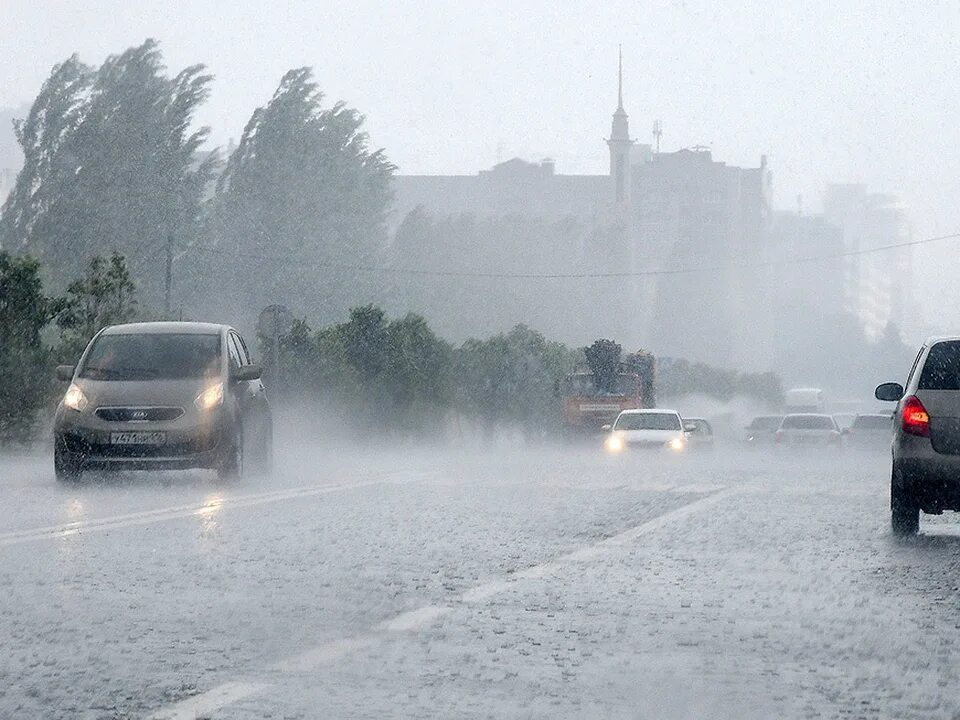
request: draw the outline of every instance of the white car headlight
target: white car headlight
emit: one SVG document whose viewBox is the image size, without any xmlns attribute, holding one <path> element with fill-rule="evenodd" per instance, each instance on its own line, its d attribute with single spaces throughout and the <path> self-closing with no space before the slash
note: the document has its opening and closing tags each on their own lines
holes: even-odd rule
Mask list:
<svg viewBox="0 0 960 720">
<path fill-rule="evenodd" d="M 199 394 L 195 400 L 195 405 L 201 410 L 210 410 L 220 406 L 223 402 L 223 383 L 221 382 L 209 387 Z"/>
<path fill-rule="evenodd" d="M 624 440 L 620 435 L 612 434 L 606 439 L 605 446 L 608 451 L 612 453 L 620 453 L 624 448 Z"/>
<path fill-rule="evenodd" d="M 683 438 L 675 437 L 668 444 L 669 448 L 674 451 L 679 452 L 683 451 L 686 447 L 686 442 Z"/>
<path fill-rule="evenodd" d="M 81 413 L 89 403 L 85 395 L 76 383 L 72 383 L 69 387 L 65 395 L 63 400 L 65 407 Z"/>
</svg>

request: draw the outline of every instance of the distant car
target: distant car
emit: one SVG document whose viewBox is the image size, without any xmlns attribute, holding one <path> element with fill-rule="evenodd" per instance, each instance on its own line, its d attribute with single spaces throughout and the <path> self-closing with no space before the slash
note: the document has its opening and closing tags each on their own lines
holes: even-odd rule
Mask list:
<svg viewBox="0 0 960 720">
<path fill-rule="evenodd" d="M 100 331 L 89 343 L 76 366 L 57 367 L 58 378 L 71 381 L 55 415 L 54 469 L 59 482 L 77 481 L 85 470 L 212 468 L 223 478 L 237 478 L 252 466 L 266 472 L 272 460 L 272 418 L 262 382 L 260 366 L 253 364 L 241 335 L 228 326 L 187 322 L 155 322 L 111 326 Z"/>
<path fill-rule="evenodd" d="M 877 387 L 875 394 L 880 401 L 897 401 L 893 423 L 891 489 L 891 521 L 893 533 L 901 535 L 915 534 L 919 529 L 919 513 L 940 514 L 945 510 L 960 510 L 960 337 L 929 339 L 920 349 L 904 387 L 897 383 L 888 382 Z"/>
<path fill-rule="evenodd" d="M 706 419 L 702 418 L 683 418 L 683 425 L 686 434 L 689 446 L 691 450 L 704 449 L 713 449 L 714 445 L 714 435 L 712 427 Z"/>
<path fill-rule="evenodd" d="M 857 418 L 857 413 L 834 413 L 833 417 L 840 430 L 843 431 L 849 429 Z"/>
<path fill-rule="evenodd" d="M 772 444 L 775 438 L 775 434 L 783 420 L 783 415 L 769 415 L 755 417 L 747 427 L 746 425 L 744 438 L 746 443 L 753 445 L 759 445 Z"/>
<path fill-rule="evenodd" d="M 639 409 L 621 411 L 612 426 L 603 426 L 609 433 L 605 441 L 605 447 L 608 452 L 617 454 L 629 449 L 657 449 L 680 453 L 687 450 L 688 444 L 681 417 L 677 411 L 662 409 Z"/>
<path fill-rule="evenodd" d="M 893 420 L 890 414 L 876 414 L 858 414 L 846 432 L 847 434 L 846 442 L 848 446 L 861 449 L 889 449 L 892 440 L 893 430 Z"/>
<path fill-rule="evenodd" d="M 784 395 L 785 408 L 788 414 L 817 414 L 823 412 L 825 405 L 824 394 L 822 390 L 818 388 L 793 388 L 787 390 Z"/>
<path fill-rule="evenodd" d="M 840 447 L 842 442 L 842 434 L 835 421 L 831 415 L 810 413 L 786 414 L 774 436 L 776 445 L 780 447 Z"/>
</svg>

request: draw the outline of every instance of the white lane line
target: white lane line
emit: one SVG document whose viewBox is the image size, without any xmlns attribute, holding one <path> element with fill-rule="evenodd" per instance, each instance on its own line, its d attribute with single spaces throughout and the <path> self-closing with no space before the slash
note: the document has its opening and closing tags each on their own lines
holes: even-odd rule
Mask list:
<svg viewBox="0 0 960 720">
<path fill-rule="evenodd" d="M 375 629 L 391 632 L 407 632 L 419 629 L 430 622 L 443 615 L 452 612 L 453 608 L 444 606 L 426 606 L 403 613 L 391 619 L 386 620 L 377 625 Z"/>
<path fill-rule="evenodd" d="M 23 543 L 67 537 L 73 535 L 154 523 L 196 515 L 204 515 L 220 509 L 237 509 L 300 498 L 322 495 L 344 490 L 355 489 L 376 485 L 410 482 L 410 474 L 398 474 L 396 481 L 392 476 L 369 480 L 320 486 L 309 486 L 259 493 L 223 497 L 201 502 L 68 523 L 25 530 L 0 533 L 0 548 Z M 429 474 L 423 474 L 420 479 L 426 479 Z"/>
<path fill-rule="evenodd" d="M 282 660 L 272 666 L 272 670 L 283 673 L 302 673 L 309 672 L 323 665 L 331 662 L 349 654 L 373 645 L 380 640 L 377 636 L 369 634 L 358 636 L 338 639 Z M 167 715 L 157 714 L 154 718 L 167 717 Z"/>
<path fill-rule="evenodd" d="M 457 597 L 461 603 L 471 604 L 483 601 L 515 587 L 518 581 L 543 578 L 557 571 L 567 564 L 594 560 L 610 548 L 624 546 L 644 535 L 686 518 L 743 490 L 739 488 L 729 488 L 703 497 L 604 540 L 561 556 L 556 559 L 513 573 L 510 580 L 499 579 L 474 587 Z M 271 669 L 285 674 L 313 672 L 322 666 L 354 652 L 372 646 L 382 639 L 384 633 L 398 633 L 418 630 L 430 622 L 454 611 L 456 607 L 430 605 L 408 611 L 378 623 L 366 634 L 333 641 L 277 662 Z M 234 682 L 222 685 L 150 715 L 148 720 L 196 720 L 197 714 L 190 714 L 195 706 L 184 704 L 190 701 L 201 703 L 205 713 L 210 712 L 269 689 L 272 685 Z M 244 694 L 235 699 L 229 699 L 227 688 L 244 688 Z M 226 698 L 217 704 L 219 698 Z"/>
<path fill-rule="evenodd" d="M 701 493 L 701 494 L 717 492 L 723 489 L 725 486 L 723 485 L 707 483 L 702 483 L 698 484 L 676 485 L 670 489 L 670 492 L 677 493 Z"/>
<path fill-rule="evenodd" d="M 264 691 L 268 686 L 264 684 L 236 682 L 230 682 L 217 687 L 210 691 L 183 700 L 167 708 L 162 715 L 153 715 L 149 718 L 162 718 L 172 720 L 195 720 L 218 709 Z"/>
<path fill-rule="evenodd" d="M 532 579 L 541 579 L 554 573 L 567 564 L 593 561 L 612 547 L 619 547 L 630 544 L 640 537 L 688 517 L 733 495 L 741 492 L 740 488 L 730 488 L 713 493 L 633 527 L 614 536 L 563 555 L 553 560 L 513 573 L 510 580 L 497 579 L 470 589 L 460 596 L 461 602 L 472 603 L 485 600 L 509 589 L 519 580 Z"/>
</svg>

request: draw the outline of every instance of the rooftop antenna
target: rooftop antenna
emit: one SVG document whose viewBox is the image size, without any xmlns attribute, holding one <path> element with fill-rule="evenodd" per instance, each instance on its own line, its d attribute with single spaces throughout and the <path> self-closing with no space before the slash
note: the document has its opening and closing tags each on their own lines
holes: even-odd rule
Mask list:
<svg viewBox="0 0 960 720">
<path fill-rule="evenodd" d="M 660 154 L 660 141 L 662 134 L 662 125 L 660 120 L 655 120 L 653 127 L 653 135 L 655 139 L 656 154 Z"/>
</svg>

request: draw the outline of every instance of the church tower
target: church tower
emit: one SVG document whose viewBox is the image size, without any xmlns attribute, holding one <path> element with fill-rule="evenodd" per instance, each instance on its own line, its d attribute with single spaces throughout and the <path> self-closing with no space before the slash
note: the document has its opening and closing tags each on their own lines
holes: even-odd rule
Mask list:
<svg viewBox="0 0 960 720">
<path fill-rule="evenodd" d="M 622 47 L 619 52 L 618 75 L 618 105 L 613 117 L 610 137 L 607 141 L 610 153 L 610 174 L 613 179 L 615 192 L 614 198 L 617 207 L 623 210 L 629 209 L 631 185 L 631 148 L 634 141 L 629 137 L 628 116 L 623 106 L 622 69 Z"/>
</svg>

